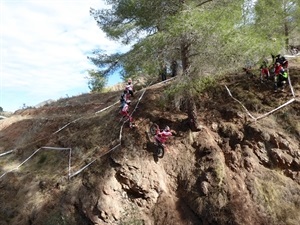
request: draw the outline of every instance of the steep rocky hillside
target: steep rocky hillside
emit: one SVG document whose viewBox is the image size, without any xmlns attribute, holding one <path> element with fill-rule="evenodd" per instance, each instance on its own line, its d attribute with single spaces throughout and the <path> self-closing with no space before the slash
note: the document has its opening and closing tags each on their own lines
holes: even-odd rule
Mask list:
<svg viewBox="0 0 300 225">
<path fill-rule="evenodd" d="M 189 128 L 186 114 L 173 106 L 162 94 L 174 81 L 153 85 L 136 92 L 131 108 L 137 128 L 131 129 L 120 120 L 118 100 L 121 92 L 114 92 L 99 94 L 87 94 L 72 98 L 64 99 L 39 108 L 22 110 L 16 112 L 9 118 L 0 121 L 0 225 L 59 225 L 121 224 L 170 225 L 246 224 L 261 225 L 300 225 L 300 106 L 299 102 L 300 86 L 300 61 L 291 62 L 290 74 L 295 94 L 294 102 L 262 119 L 254 120 L 248 114 L 247 109 L 252 116 L 257 118 L 294 98 L 287 87 L 285 92 L 273 93 L 271 83 L 264 83 L 246 78 L 244 74 L 234 74 L 222 78 L 215 87 L 203 92 L 197 101 L 199 122 L 203 125 L 199 132 L 192 132 Z M 165 158 L 159 159 L 153 156 L 154 144 L 148 131 L 151 121 L 162 126 L 168 125 L 177 133 L 169 140 Z M 225 87 L 229 88 L 232 98 Z"/>
</svg>

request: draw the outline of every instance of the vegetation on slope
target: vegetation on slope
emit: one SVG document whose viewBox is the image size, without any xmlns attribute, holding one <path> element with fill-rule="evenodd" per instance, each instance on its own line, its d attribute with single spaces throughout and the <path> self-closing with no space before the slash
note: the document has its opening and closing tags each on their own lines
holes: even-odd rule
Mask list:
<svg viewBox="0 0 300 225">
<path fill-rule="evenodd" d="M 14 152 L 0 158 L 1 173 L 7 172 L 20 164 L 37 149 L 44 146 L 72 148 L 71 169 L 73 173 L 92 162 L 89 166 L 80 173 L 68 180 L 68 151 L 42 150 L 18 169 L 3 176 L 0 181 L 1 212 L 0 217 L 3 224 L 217 224 L 299 224 L 300 186 L 299 165 L 299 101 L 295 102 L 267 117 L 254 123 L 247 115 L 242 107 L 230 97 L 224 85 L 229 87 L 234 97 L 240 100 L 253 115 L 260 115 L 278 106 L 291 98 L 290 92 L 280 93 L 272 93 L 272 87 L 253 80 L 248 80 L 244 74 L 231 74 L 208 82 L 203 86 L 194 89 L 194 98 L 199 109 L 197 117 L 202 126 L 201 131 L 193 132 L 189 129 L 186 111 L 177 104 L 179 98 L 176 91 L 182 83 L 178 76 L 179 84 L 175 81 L 148 87 L 133 116 L 138 127 L 132 131 L 127 126 L 123 128 L 121 146 L 110 152 L 118 143 L 121 125 L 118 104 L 100 113 L 95 113 L 118 101 L 120 92 L 96 93 L 61 100 L 40 108 L 20 110 L 11 117 L 1 121 L 0 142 L 0 150 L 16 149 Z M 147 135 L 150 122 L 156 122 L 161 126 L 168 125 L 178 133 L 170 140 L 165 157 L 157 162 L 153 158 L 153 142 Z M 299 82 L 300 76 L 298 63 L 290 67 L 290 75 L 298 98 L 300 89 Z M 133 102 L 134 107 L 144 90 L 137 92 Z M 59 132 L 54 133 L 68 123 L 71 123 Z"/>
</svg>

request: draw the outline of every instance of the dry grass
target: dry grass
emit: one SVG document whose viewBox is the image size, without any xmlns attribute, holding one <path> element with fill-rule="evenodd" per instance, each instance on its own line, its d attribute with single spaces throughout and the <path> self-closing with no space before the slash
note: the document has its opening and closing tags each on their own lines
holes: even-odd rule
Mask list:
<svg viewBox="0 0 300 225">
<path fill-rule="evenodd" d="M 273 222 L 272 224 L 276 224 L 295 225 L 299 224 L 300 218 L 299 209 L 300 211 L 300 199 L 299 194 L 296 188 L 294 195 L 293 192 L 287 191 L 286 186 L 290 182 L 286 182 L 287 178 L 283 176 L 278 173 L 273 172 L 271 176 L 265 179 L 261 179 L 257 178 L 254 184 L 257 192 L 256 196 L 256 200 L 260 206 L 262 206 Z M 294 188 L 290 187 L 290 190 Z"/>
</svg>

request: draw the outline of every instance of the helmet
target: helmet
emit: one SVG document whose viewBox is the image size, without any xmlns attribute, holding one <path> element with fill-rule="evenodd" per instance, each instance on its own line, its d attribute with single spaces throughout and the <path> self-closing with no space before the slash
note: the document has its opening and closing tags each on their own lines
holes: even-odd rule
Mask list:
<svg viewBox="0 0 300 225">
<path fill-rule="evenodd" d="M 131 83 L 132 81 L 132 79 L 130 77 L 128 80 L 128 83 Z"/>
<path fill-rule="evenodd" d="M 170 131 L 170 130 L 169 126 L 166 126 L 164 130 L 166 131 Z"/>
<path fill-rule="evenodd" d="M 126 103 L 129 104 L 131 103 L 131 100 L 127 100 Z"/>
</svg>

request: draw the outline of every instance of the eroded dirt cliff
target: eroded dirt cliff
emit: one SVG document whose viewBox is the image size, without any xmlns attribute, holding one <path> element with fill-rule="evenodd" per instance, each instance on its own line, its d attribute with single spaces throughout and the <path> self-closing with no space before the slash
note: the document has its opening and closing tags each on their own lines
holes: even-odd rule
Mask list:
<svg viewBox="0 0 300 225">
<path fill-rule="evenodd" d="M 172 225 L 213 224 L 267 224 L 298 225 L 300 221 L 300 107 L 299 103 L 300 83 L 300 68 L 298 63 L 294 63 L 289 70 L 295 93 L 295 101 L 265 118 L 255 121 L 249 117 L 244 108 L 229 95 L 224 85 L 228 87 L 235 98 L 242 102 L 252 115 L 258 117 L 293 98 L 289 89 L 282 93 L 273 93 L 269 84 L 248 80 L 242 75 L 232 75 L 221 79 L 215 87 L 201 94 L 198 100 L 198 118 L 203 127 L 199 132 L 193 132 L 189 129 L 186 113 L 179 110 L 166 100 L 163 93 L 173 83 L 158 84 L 136 92 L 131 109 L 138 104 L 133 114 L 137 127 L 131 130 L 126 123 L 123 128 L 118 111 L 120 91 L 102 94 L 88 94 L 55 102 L 43 107 L 18 111 L 12 117 L 0 121 L 0 146 L 1 154 L 13 149 L 11 153 L 0 157 L 0 205 L 0 224 L 44 225 L 57 224 L 142 224 L 151 225 L 168 224 Z M 163 159 L 157 160 L 153 155 L 154 146 L 152 138 L 148 131 L 152 121 L 162 126 L 169 125 L 176 133 L 168 142 L 168 148 Z M 86 166 L 78 175 L 73 173 Z M 38 149 L 41 149 L 29 159 Z"/>
</svg>

